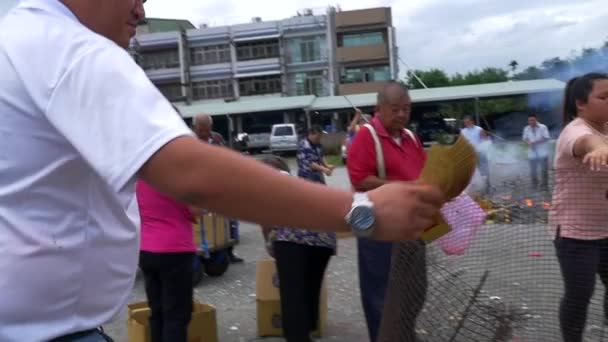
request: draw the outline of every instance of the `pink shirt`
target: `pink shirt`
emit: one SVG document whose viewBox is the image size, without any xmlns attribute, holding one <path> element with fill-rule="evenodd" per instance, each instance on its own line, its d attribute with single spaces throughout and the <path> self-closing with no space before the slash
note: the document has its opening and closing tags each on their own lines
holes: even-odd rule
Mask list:
<svg viewBox="0 0 608 342">
<path fill-rule="evenodd" d="M 551 211 L 549 217 L 549 223 L 555 235 L 555 230 L 559 225 L 562 237 L 585 240 L 591 240 L 608 238 L 608 169 L 600 171 L 591 171 L 588 166 L 583 164 L 581 159 L 574 156 L 574 144 L 580 138 L 586 135 L 596 135 L 606 139 L 608 136 L 598 131 L 586 123 L 583 119 L 577 118 L 564 128 L 557 142 L 555 161 L 555 186 Z"/>
<path fill-rule="evenodd" d="M 187 206 L 180 203 L 159 192 L 141 180 L 137 184 L 136 192 L 141 218 L 141 251 L 157 253 L 170 253 L 193 252 L 197 251 L 194 242 L 192 225 L 196 221 Z"/>
</svg>

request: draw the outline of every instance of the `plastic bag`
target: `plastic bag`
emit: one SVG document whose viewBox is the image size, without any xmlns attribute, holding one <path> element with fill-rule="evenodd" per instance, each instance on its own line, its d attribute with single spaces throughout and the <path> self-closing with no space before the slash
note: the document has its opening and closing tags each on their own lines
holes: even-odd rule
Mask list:
<svg viewBox="0 0 608 342">
<path fill-rule="evenodd" d="M 486 217 L 485 211 L 466 193 L 462 193 L 452 201 L 448 203 L 441 209 L 441 213 L 452 230 L 447 234 L 436 241 L 444 252 L 448 255 L 463 255 L 470 245 L 479 229 L 485 221 Z"/>
</svg>

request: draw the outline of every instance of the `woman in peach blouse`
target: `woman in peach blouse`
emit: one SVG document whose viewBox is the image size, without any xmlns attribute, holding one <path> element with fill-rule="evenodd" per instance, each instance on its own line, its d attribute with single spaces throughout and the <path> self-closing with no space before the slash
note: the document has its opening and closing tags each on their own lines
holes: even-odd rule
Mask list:
<svg viewBox="0 0 608 342">
<path fill-rule="evenodd" d="M 565 342 L 582 342 L 588 307 L 595 288 L 596 274 L 598 274 L 604 286 L 608 286 L 608 132 L 606 128 L 608 121 L 608 75 L 604 74 L 592 73 L 573 79 L 568 83 L 565 94 L 564 117 L 567 125 L 560 135 L 556 146 L 555 167 L 555 188 L 553 196 L 553 204 L 550 214 L 550 227 L 554 229 L 556 250 L 564 283 L 565 292 L 560 304 L 559 317 L 561 331 Z M 604 315 L 608 315 L 608 297 L 604 295 Z"/>
</svg>

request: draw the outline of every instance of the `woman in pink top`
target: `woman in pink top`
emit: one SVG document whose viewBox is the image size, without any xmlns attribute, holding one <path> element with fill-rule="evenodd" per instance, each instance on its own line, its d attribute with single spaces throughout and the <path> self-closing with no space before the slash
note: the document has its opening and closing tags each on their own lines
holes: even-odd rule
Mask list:
<svg viewBox="0 0 608 342">
<path fill-rule="evenodd" d="M 593 73 L 572 80 L 568 83 L 565 95 L 564 117 L 567 124 L 557 142 L 555 162 L 555 187 L 549 224 L 555 231 L 555 245 L 566 292 L 561 300 L 559 317 L 562 334 L 565 342 L 582 342 L 588 307 L 595 287 L 596 274 L 599 274 L 604 286 L 608 286 L 608 134 L 606 127 L 608 123 L 608 75 Z M 604 295 L 604 315 L 608 314 L 608 297 Z"/>
<path fill-rule="evenodd" d="M 195 218 L 188 207 L 159 192 L 146 183 L 140 180 L 137 185 L 136 193 L 141 217 L 141 241 L 140 266 L 144 276 L 146 293 L 151 311 L 150 324 L 152 342 L 187 342 L 187 328 L 191 318 L 192 306 L 192 295 L 193 259 L 196 248 L 194 243 L 192 227 Z"/>
</svg>

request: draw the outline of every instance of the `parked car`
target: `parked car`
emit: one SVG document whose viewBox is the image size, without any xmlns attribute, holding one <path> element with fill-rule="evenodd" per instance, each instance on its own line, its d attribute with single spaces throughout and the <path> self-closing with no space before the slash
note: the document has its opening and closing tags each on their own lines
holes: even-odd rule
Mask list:
<svg viewBox="0 0 608 342">
<path fill-rule="evenodd" d="M 297 151 L 298 147 L 298 137 L 296 128 L 294 124 L 277 124 L 272 126 L 270 138 L 270 148 L 272 153 L 285 152 L 293 152 Z"/>
<path fill-rule="evenodd" d="M 426 113 L 418 115 L 413 115 L 410 125 L 410 128 L 416 133 L 423 143 L 426 148 L 437 143 L 450 143 L 454 141 L 458 134 L 458 130 L 453 127 L 453 122 L 449 119 L 444 118 L 442 114 L 434 112 Z"/>
<path fill-rule="evenodd" d="M 270 146 L 270 141 L 271 131 L 267 125 L 254 125 L 247 130 L 246 135 L 247 146 L 247 150 L 251 153 L 260 152 L 269 148 Z"/>
</svg>

